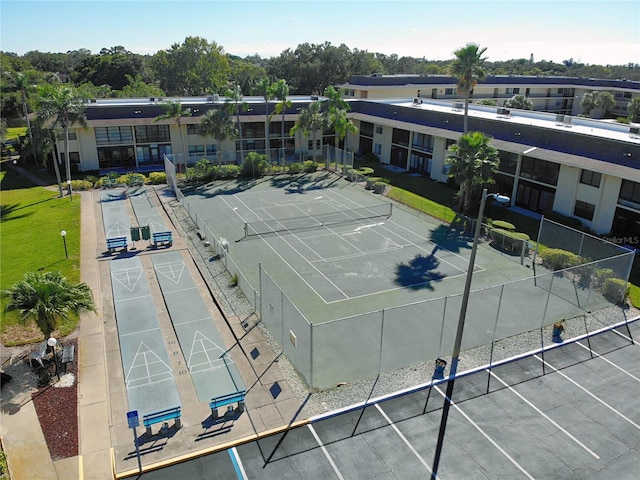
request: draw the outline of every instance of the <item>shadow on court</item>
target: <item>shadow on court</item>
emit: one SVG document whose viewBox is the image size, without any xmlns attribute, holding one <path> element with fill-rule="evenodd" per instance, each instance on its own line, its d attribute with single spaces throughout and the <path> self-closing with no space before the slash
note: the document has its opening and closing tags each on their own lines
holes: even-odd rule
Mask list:
<svg viewBox="0 0 640 480">
<path fill-rule="evenodd" d="M 404 263 L 397 264 L 396 273 L 396 278 L 394 283 L 400 286 L 409 288 L 413 290 L 427 289 L 434 290 L 432 283 L 440 281 L 447 276 L 437 271 L 440 263 L 436 256 L 433 253 L 428 255 L 416 255 L 408 264 Z"/>
<path fill-rule="evenodd" d="M 459 253 L 461 249 L 471 249 L 473 239 L 472 237 L 461 234 L 460 230 L 444 224 L 432 229 L 430 236 L 430 241 L 443 248 L 455 253 Z"/>
</svg>

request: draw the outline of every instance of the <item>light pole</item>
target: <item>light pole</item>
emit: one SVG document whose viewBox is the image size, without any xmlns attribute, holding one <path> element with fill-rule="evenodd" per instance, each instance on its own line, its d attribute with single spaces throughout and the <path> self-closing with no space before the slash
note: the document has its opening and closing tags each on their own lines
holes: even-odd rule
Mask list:
<svg viewBox="0 0 640 480">
<path fill-rule="evenodd" d="M 60 233 L 61 236 L 63 240 L 64 249 L 65 251 L 65 258 L 69 259 L 68 258 L 68 252 L 67 248 L 66 239 L 67 232 L 64 230 L 63 229 Z"/>
<path fill-rule="evenodd" d="M 57 341 L 54 337 L 50 337 L 47 341 L 47 345 L 51 347 L 52 347 L 53 354 L 56 372 L 58 380 L 59 381 L 60 380 L 60 376 L 57 357 L 56 350 L 55 348 L 58 342 Z"/>
<path fill-rule="evenodd" d="M 68 194 L 71 202 L 72 200 L 72 183 L 70 179 L 68 180 L 67 181 L 67 186 Z"/>
<path fill-rule="evenodd" d="M 486 201 L 488 197 L 493 197 L 497 202 L 504 203 L 511 201 L 509 197 L 497 194 L 488 194 L 487 189 L 483 189 L 474 236 L 465 283 L 459 317 L 454 345 L 452 355 L 452 359 L 445 397 L 445 401 L 442 414 L 433 465 L 431 478 L 435 480 L 437 478 L 437 474 L 451 401 L 460 353 L 466 315 L 472 279 L 482 222 Z"/>
</svg>

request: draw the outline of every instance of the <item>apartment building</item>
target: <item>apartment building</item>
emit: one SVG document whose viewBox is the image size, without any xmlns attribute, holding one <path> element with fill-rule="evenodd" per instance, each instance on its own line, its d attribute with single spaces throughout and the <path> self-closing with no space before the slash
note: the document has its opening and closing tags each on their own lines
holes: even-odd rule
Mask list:
<svg viewBox="0 0 640 480">
<path fill-rule="evenodd" d="M 518 110 L 474 104 L 469 107 L 469 128 L 490 135 L 501 157 L 496 189 L 510 196 L 512 205 L 539 213 L 551 210 L 576 218 L 597 233 L 608 234 L 617 242 L 640 248 L 640 134 L 637 126 L 575 116 L 567 113 Z M 239 163 L 242 152 L 271 150 L 271 159 L 301 160 L 314 153 L 321 154 L 321 145 L 334 142 L 333 132 L 318 132 L 316 142 L 299 132 L 294 136 L 288 135 L 300 111 L 323 97 L 291 96 L 292 105 L 284 113 L 272 116 L 276 102 L 265 103 L 262 97 L 245 97 L 246 109 L 239 113 L 242 129 L 242 146 L 239 139 L 226 139 L 220 146 L 214 137 L 199 135 L 200 118 L 207 110 L 225 107 L 225 98 L 213 97 L 171 98 L 190 110 L 191 116 L 181 117 L 180 128 L 175 120 L 155 121 L 164 111 L 162 98 L 128 99 L 102 99 L 88 102 L 85 108 L 90 127 L 73 129 L 70 136 L 70 155 L 78 170 L 106 172 L 113 169 L 148 171 L 162 169 L 164 155 L 171 155 L 178 163 L 191 164 L 202 158 Z M 359 77 L 352 78 L 347 86 L 351 120 L 359 127 L 359 133 L 347 135 L 343 147 L 358 154 L 374 152 L 383 164 L 439 182 L 447 181 L 447 149 L 461 135 L 464 115 L 461 100 L 452 93 L 450 99 L 446 88 L 455 88 L 455 79 L 427 88 L 419 76 L 402 76 L 414 82 L 402 85 L 397 76 L 383 77 L 372 76 L 367 80 L 375 85 L 356 87 L 364 81 Z M 575 107 L 564 94 L 560 97 L 544 97 L 548 102 L 567 101 L 566 112 L 574 111 Z M 554 89 L 577 89 L 578 79 L 571 79 L 574 83 L 556 83 Z M 534 88 L 550 89 L 550 80 L 545 84 L 530 85 L 529 95 L 535 94 Z M 521 88 L 505 82 L 502 86 L 492 83 L 492 89 Z M 640 84 L 632 82 L 632 97 L 640 94 Z M 626 93 L 627 83 L 623 83 L 620 92 Z M 583 85 L 586 91 L 591 91 L 593 85 Z M 480 94 L 476 86 L 474 100 Z"/>
</svg>

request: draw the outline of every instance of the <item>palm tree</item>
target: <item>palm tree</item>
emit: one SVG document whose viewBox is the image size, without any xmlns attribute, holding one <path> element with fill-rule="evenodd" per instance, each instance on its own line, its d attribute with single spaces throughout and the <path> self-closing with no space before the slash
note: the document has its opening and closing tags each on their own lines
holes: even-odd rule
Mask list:
<svg viewBox="0 0 640 480">
<path fill-rule="evenodd" d="M 526 110 L 533 110 L 533 103 L 529 98 L 522 94 L 516 94 L 505 102 L 505 107 Z"/>
<path fill-rule="evenodd" d="M 459 49 L 454 52 L 456 57 L 450 67 L 452 75 L 458 78 L 457 86 L 458 92 L 464 95 L 465 104 L 464 105 L 464 122 L 463 133 L 468 133 L 468 109 L 470 94 L 478 81 L 486 78 L 486 73 L 483 68 L 483 64 L 487 58 L 482 56 L 487 48 L 480 49 L 478 45 L 470 42 L 466 46 Z"/>
<path fill-rule="evenodd" d="M 95 311 L 91 290 L 85 283 L 73 284 L 58 272 L 32 272 L 25 274 L 24 279 L 16 283 L 2 294 L 8 297 L 7 311 L 18 309 L 22 323 L 33 319 L 44 335 L 47 340 L 57 328 L 59 320 L 65 319 L 71 314 L 78 314 L 88 311 Z"/>
<path fill-rule="evenodd" d="M 306 109 L 302 109 L 294 126 L 290 130 L 289 135 L 294 136 L 299 129 L 306 138 L 311 134 L 314 154 L 313 159 L 315 162 L 316 138 L 316 134 L 318 130 L 322 133 L 327 124 L 327 118 L 322 111 L 322 107 L 321 102 L 313 101 Z"/>
<path fill-rule="evenodd" d="M 185 139 L 181 121 L 182 117 L 191 117 L 191 108 L 183 108 L 181 103 L 178 101 L 167 100 L 162 105 L 165 111 L 164 113 L 154 118 L 154 122 L 165 120 L 175 120 L 177 126 L 180 134 L 183 148 L 183 152 L 185 156 L 185 166 L 186 166 L 188 155 L 186 138 Z"/>
<path fill-rule="evenodd" d="M 450 145 L 447 160 L 449 167 L 448 175 L 460 184 L 460 192 L 458 210 L 463 206 L 462 211 L 468 216 L 471 212 L 471 203 L 474 186 L 482 186 L 493 183 L 493 176 L 498 169 L 499 158 L 497 149 L 490 144 L 491 137 L 479 132 L 469 132 L 461 136 L 456 144 Z"/>
<path fill-rule="evenodd" d="M 289 92 L 289 86 L 284 79 L 279 79 L 273 86 L 272 95 L 280 102 L 276 104 L 273 114 L 281 114 L 282 118 L 281 131 L 281 140 L 282 156 L 283 162 L 285 157 L 285 113 L 286 109 L 291 107 L 292 103 L 288 98 Z"/>
<path fill-rule="evenodd" d="M 70 160 L 69 145 L 69 129 L 74 124 L 78 124 L 83 127 L 89 126 L 84 112 L 85 108 L 82 97 L 78 95 L 74 89 L 68 86 L 46 86 L 42 91 L 41 97 L 39 101 L 39 107 L 38 116 L 44 120 L 53 119 L 54 125 L 59 125 L 63 128 L 64 136 L 66 177 L 69 197 L 72 193 Z"/>
<path fill-rule="evenodd" d="M 27 72 L 13 72 L 7 71 L 5 74 L 16 89 L 16 90 L 20 92 L 23 112 L 27 126 L 28 134 L 34 160 L 37 165 L 38 161 L 36 150 L 34 143 L 33 134 L 30 121 L 27 99 L 28 99 L 28 91 L 31 87 L 31 75 Z"/>
<path fill-rule="evenodd" d="M 357 133 L 359 128 L 347 117 L 347 113 L 350 108 L 349 104 L 342 97 L 340 90 L 336 90 L 333 86 L 329 86 L 325 91 L 324 96 L 328 98 L 323 102 L 328 120 L 328 125 L 335 131 L 335 148 L 339 148 L 341 141 L 346 137 L 347 133 Z"/>
<path fill-rule="evenodd" d="M 257 85 L 256 88 L 259 94 L 264 98 L 265 104 L 265 133 L 266 149 L 267 159 L 271 162 L 270 151 L 270 142 L 269 137 L 270 131 L 270 116 L 268 110 L 268 106 L 269 102 L 274 96 L 274 85 L 267 77 L 263 77 Z"/>
<path fill-rule="evenodd" d="M 202 115 L 200 123 L 200 135 L 205 136 L 212 135 L 218 143 L 218 150 L 217 154 L 218 164 L 220 164 L 220 157 L 222 153 L 222 142 L 228 138 L 235 138 L 237 135 L 237 130 L 233 122 L 226 111 L 222 109 L 211 109 Z"/>
<path fill-rule="evenodd" d="M 637 121 L 636 120 L 636 118 L 640 116 L 640 97 L 635 97 L 637 98 L 633 98 L 628 104 L 627 107 L 628 117 L 631 122 Z"/>
<path fill-rule="evenodd" d="M 240 146 L 240 162 L 244 161 L 244 154 L 243 143 L 242 128 L 239 115 L 240 111 L 244 111 L 248 108 L 247 103 L 243 101 L 243 94 L 240 85 L 236 85 L 233 89 L 228 92 L 227 97 L 227 108 L 229 112 L 235 114 Z"/>
</svg>

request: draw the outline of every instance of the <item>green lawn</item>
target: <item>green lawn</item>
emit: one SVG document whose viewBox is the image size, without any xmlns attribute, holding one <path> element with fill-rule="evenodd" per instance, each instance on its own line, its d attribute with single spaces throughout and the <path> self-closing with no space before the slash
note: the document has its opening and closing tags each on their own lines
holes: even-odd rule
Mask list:
<svg viewBox="0 0 640 480">
<path fill-rule="evenodd" d="M 78 282 L 80 277 L 79 263 L 80 249 L 80 199 L 76 196 L 71 202 L 68 197 L 58 198 L 58 192 L 35 186 L 29 181 L 12 170 L 0 173 L 0 199 L 1 209 L 0 232 L 0 288 L 4 290 L 23 277 L 26 272 L 35 271 L 59 271 L 72 282 Z M 17 316 L 14 312 L 4 313 L 6 299 L 1 299 L 2 317 L 0 333 L 5 333 L 6 327 L 17 324 Z M 66 241 L 69 259 L 65 258 L 64 242 L 60 233 L 63 229 L 67 232 Z M 69 333 L 77 319 L 72 319 L 71 324 L 61 327 L 62 335 Z"/>
</svg>

